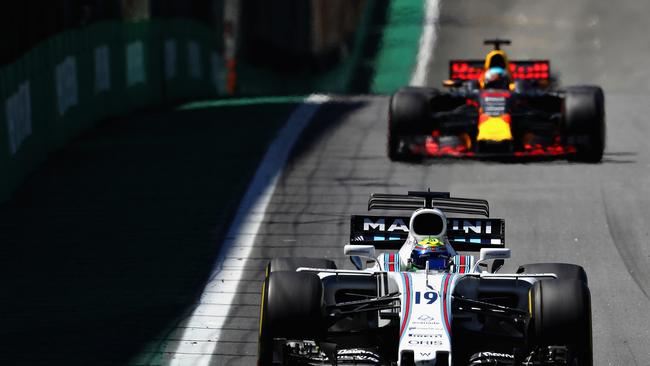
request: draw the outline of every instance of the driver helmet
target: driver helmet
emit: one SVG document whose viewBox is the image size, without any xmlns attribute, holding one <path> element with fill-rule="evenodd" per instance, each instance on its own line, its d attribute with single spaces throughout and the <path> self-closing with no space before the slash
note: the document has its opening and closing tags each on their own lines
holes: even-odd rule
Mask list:
<svg viewBox="0 0 650 366">
<path fill-rule="evenodd" d="M 410 261 L 412 266 L 418 269 L 425 269 L 428 261 L 430 270 L 444 270 L 447 266 L 447 260 L 449 255 L 445 243 L 440 239 L 433 237 L 428 237 L 417 242 L 411 253 Z"/>
<path fill-rule="evenodd" d="M 491 67 L 485 72 L 484 77 L 484 88 L 489 89 L 508 89 L 509 85 L 508 75 L 505 69 L 501 67 Z"/>
</svg>

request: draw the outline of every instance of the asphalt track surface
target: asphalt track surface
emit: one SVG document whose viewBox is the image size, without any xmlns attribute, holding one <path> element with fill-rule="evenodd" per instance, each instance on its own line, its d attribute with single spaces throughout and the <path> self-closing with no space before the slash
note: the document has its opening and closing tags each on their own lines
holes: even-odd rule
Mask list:
<svg viewBox="0 0 650 366">
<path fill-rule="evenodd" d="M 593 308 L 594 359 L 596 365 L 650 365 L 650 251 L 648 223 L 650 219 L 650 129 L 646 116 L 650 115 L 650 42 L 647 37 L 650 32 L 650 3 L 642 1 L 541 1 L 525 0 L 509 1 L 455 0 L 442 2 L 438 32 L 438 40 L 430 67 L 429 84 L 437 86 L 446 74 L 448 58 L 480 58 L 488 48 L 482 47 L 482 38 L 495 36 L 512 38 L 513 46 L 508 48 L 512 58 L 549 58 L 564 84 L 600 84 L 605 89 L 608 132 L 606 154 L 601 164 L 579 164 L 562 161 L 519 163 L 472 161 L 435 161 L 422 164 L 390 163 L 385 153 L 387 97 L 346 98 L 322 106 L 298 147 L 280 179 L 254 244 L 255 250 L 244 268 L 250 279 L 262 279 L 264 262 L 275 256 L 308 256 L 333 258 L 341 266 L 350 267 L 341 250 L 348 239 L 349 214 L 365 212 L 368 195 L 373 192 L 402 193 L 410 189 L 449 190 L 455 195 L 489 199 L 493 216 L 506 218 L 507 245 L 513 249 L 513 258 L 504 270 L 513 270 L 520 264 L 535 262 L 570 262 L 584 266 L 589 276 Z M 235 363 L 250 364 L 254 362 L 255 335 L 252 328 L 248 338 L 233 348 L 232 344 L 214 347 L 217 354 L 230 354 L 229 359 Z M 256 317 L 255 301 L 248 300 L 230 309 L 233 316 Z M 241 283 L 239 291 L 249 294 L 259 289 L 260 282 Z"/>
</svg>

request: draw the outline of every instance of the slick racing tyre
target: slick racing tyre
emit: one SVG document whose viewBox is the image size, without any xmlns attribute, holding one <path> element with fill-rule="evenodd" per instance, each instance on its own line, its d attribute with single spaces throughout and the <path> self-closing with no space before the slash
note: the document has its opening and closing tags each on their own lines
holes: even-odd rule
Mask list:
<svg viewBox="0 0 650 366">
<path fill-rule="evenodd" d="M 604 93 L 600 87 L 592 86 L 577 86 L 567 88 L 564 101 L 564 132 L 567 144 L 576 148 L 576 154 L 570 156 L 570 160 L 595 163 L 601 161 L 603 156 L 605 146 L 606 134 L 604 100 Z"/>
<path fill-rule="evenodd" d="M 540 281 L 536 282 L 531 289 L 531 305 L 530 303 L 533 344 L 542 349 L 547 346 L 566 346 L 568 350 L 568 365 L 579 366 L 592 366 L 593 362 L 592 355 L 592 337 L 590 292 L 587 286 L 583 281 L 572 279 L 567 280 L 557 279 L 558 280 Z"/>
<path fill-rule="evenodd" d="M 389 104 L 389 110 L 387 148 L 389 158 L 394 161 L 404 160 L 408 160 L 408 153 L 400 147 L 400 143 L 405 136 L 411 136 L 425 134 L 432 132 L 427 127 L 427 120 L 429 116 L 429 107 L 428 102 L 430 97 L 436 92 L 432 89 L 414 88 L 402 88 L 392 95 Z"/>
<path fill-rule="evenodd" d="M 318 258 L 294 257 L 281 257 L 272 259 L 267 268 L 268 273 L 280 271 L 294 271 L 301 267 L 312 268 L 333 269 L 337 268 L 334 262 L 330 260 Z"/>
<path fill-rule="evenodd" d="M 261 301 L 258 346 L 258 366 L 269 366 L 274 365 L 274 338 L 308 340 L 317 339 L 324 329 L 322 325 L 323 317 L 323 288 L 321 280 L 316 274 L 307 272 L 276 271 L 268 274 L 263 284 Z"/>
<path fill-rule="evenodd" d="M 578 280 L 584 282 L 586 286 L 588 283 L 587 275 L 583 267 L 574 264 L 558 263 L 536 263 L 534 264 L 528 264 L 522 265 L 518 268 L 516 273 L 521 274 L 528 274 L 553 273 L 557 275 L 557 279 L 564 280 Z"/>
</svg>

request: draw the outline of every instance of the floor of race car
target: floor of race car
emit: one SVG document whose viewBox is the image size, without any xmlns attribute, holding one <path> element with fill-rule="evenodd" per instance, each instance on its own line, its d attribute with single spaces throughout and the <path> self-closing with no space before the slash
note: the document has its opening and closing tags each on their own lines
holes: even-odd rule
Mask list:
<svg viewBox="0 0 650 366">
<path fill-rule="evenodd" d="M 481 149 L 469 147 L 465 144 L 461 143 L 461 139 L 455 136 L 431 137 L 433 136 L 424 136 L 413 138 L 405 138 L 401 143 L 400 150 L 412 157 L 446 158 L 457 158 L 498 159 L 503 158 L 542 159 L 547 158 L 551 159 L 568 157 L 576 153 L 575 147 L 571 146 L 565 146 L 558 142 L 542 144 L 543 143 L 528 144 L 524 144 L 520 150 L 515 150 L 508 144 L 498 143 L 499 147 L 491 149 Z"/>
</svg>

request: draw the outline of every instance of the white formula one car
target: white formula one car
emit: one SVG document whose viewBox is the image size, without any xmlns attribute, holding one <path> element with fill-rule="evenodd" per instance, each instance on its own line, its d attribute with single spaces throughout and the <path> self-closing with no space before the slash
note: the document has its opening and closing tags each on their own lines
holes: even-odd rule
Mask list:
<svg viewBox="0 0 650 366">
<path fill-rule="evenodd" d="M 406 195 L 372 194 L 369 203 L 369 209 L 414 211 L 410 217 L 392 216 L 351 216 L 351 243 L 343 249 L 357 270 L 339 270 L 331 260 L 311 258 L 275 258 L 268 264 L 262 293 L 258 359 L 258 365 L 455 365 L 592 365 L 591 307 L 587 276 L 583 268 L 573 264 L 543 263 L 522 265 L 515 274 L 497 272 L 511 253 L 505 247 L 504 220 L 489 218 L 489 206 L 486 200 L 454 198 L 445 192 L 410 192 Z M 479 252 L 479 259 L 458 252 Z M 446 217 L 447 213 L 461 214 L 463 217 Z"/>
</svg>

